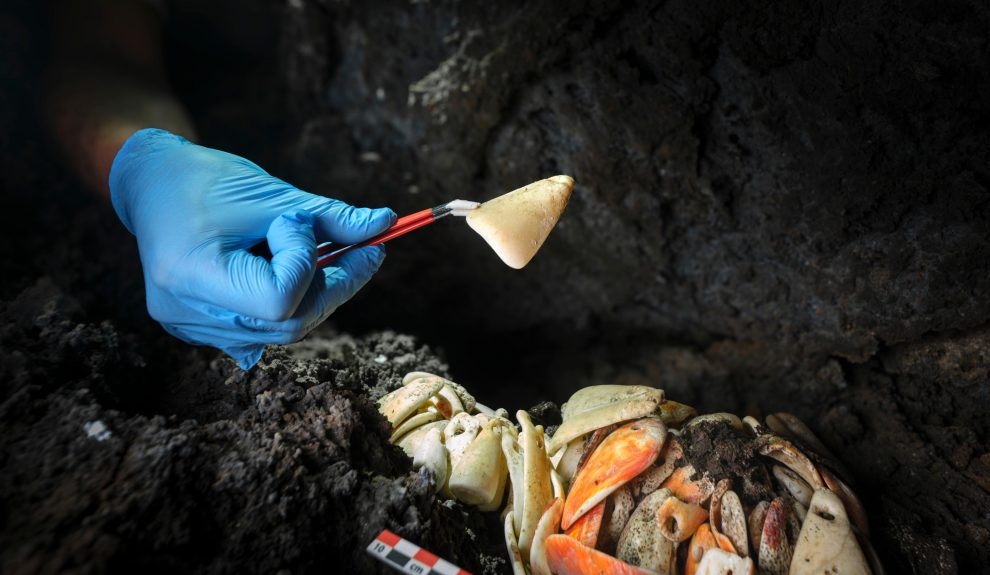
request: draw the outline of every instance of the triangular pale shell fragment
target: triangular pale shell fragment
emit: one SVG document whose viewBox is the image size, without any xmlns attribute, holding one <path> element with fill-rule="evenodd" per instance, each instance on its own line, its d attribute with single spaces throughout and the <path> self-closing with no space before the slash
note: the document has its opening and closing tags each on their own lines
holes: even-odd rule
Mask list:
<svg viewBox="0 0 990 575">
<path fill-rule="evenodd" d="M 809 575 L 815 573 L 838 573 L 854 575 L 868 575 L 870 571 L 865 557 L 857 542 L 845 510 L 839 497 L 827 489 L 818 489 L 813 496 L 808 514 L 800 533 L 793 555 L 790 571 L 791 575 Z"/>
<path fill-rule="evenodd" d="M 445 445 L 450 454 L 451 463 L 455 467 L 481 431 L 483 422 L 480 418 L 461 412 L 449 420 L 443 432 Z"/>
<path fill-rule="evenodd" d="M 528 263 L 540 248 L 560 217 L 570 198 L 574 183 L 573 177 L 560 175 L 533 183 L 488 201 L 467 214 L 467 222 L 492 248 L 505 264 L 519 270 Z"/>
</svg>

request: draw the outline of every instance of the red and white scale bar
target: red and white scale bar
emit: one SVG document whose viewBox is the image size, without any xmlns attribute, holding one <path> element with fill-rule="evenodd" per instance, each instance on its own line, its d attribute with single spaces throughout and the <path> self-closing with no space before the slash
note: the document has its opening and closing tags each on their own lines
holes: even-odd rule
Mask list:
<svg viewBox="0 0 990 575">
<path fill-rule="evenodd" d="M 383 530 L 367 548 L 368 552 L 383 562 L 405 573 L 413 575 L 472 575 L 468 572 L 408 541 L 388 530 Z"/>
</svg>

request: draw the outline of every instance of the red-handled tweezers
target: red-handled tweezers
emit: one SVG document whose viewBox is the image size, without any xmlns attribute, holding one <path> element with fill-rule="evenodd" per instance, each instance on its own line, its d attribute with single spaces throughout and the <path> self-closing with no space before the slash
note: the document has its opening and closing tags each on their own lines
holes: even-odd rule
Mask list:
<svg viewBox="0 0 990 575">
<path fill-rule="evenodd" d="M 342 254 L 361 247 L 381 244 L 432 223 L 439 219 L 449 215 L 463 216 L 480 205 L 479 203 L 463 200 L 454 200 L 445 204 L 421 211 L 399 218 L 391 227 L 377 235 L 359 243 L 339 248 L 334 244 L 330 243 L 321 244 L 318 248 L 317 255 L 317 269 L 323 268 Z"/>
</svg>

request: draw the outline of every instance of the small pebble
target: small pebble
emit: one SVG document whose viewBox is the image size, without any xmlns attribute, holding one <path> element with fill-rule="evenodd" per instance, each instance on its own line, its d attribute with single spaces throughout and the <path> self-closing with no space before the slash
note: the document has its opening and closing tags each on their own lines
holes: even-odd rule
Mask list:
<svg viewBox="0 0 990 575">
<path fill-rule="evenodd" d="M 103 442 L 111 437 L 111 432 L 108 428 L 105 423 L 100 420 L 86 422 L 83 427 L 88 437 L 94 439 L 99 442 Z"/>
</svg>

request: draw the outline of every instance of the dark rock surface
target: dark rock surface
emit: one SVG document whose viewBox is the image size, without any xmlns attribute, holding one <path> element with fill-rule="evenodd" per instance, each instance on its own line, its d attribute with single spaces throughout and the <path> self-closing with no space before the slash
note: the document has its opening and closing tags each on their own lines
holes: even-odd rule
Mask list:
<svg viewBox="0 0 990 575">
<path fill-rule="evenodd" d="M 281 63 L 290 125 L 282 170 L 301 186 L 406 213 L 456 197 L 485 199 L 556 172 L 570 174 L 579 182 L 569 209 L 541 253 L 523 273 L 506 269 L 466 227 L 449 222 L 390 244 L 390 261 L 367 296 L 379 305 L 340 314 L 349 325 L 402 328 L 448 350 L 455 373 L 481 383 L 520 382 L 509 395 L 562 400 L 581 384 L 621 381 L 661 385 L 671 397 L 709 410 L 794 412 L 807 419 L 852 468 L 873 514 L 878 545 L 892 572 L 944 573 L 989 565 L 988 445 L 986 327 L 990 314 L 990 78 L 987 74 L 990 12 L 984 2 L 621 2 L 544 0 L 525 2 L 308 3 L 284 10 Z M 440 309 L 455 299 L 465 301 L 454 313 L 422 322 L 422 309 Z"/>
<path fill-rule="evenodd" d="M 442 505 L 433 495 L 433 479 L 425 472 L 414 472 L 407 456 L 387 443 L 390 430 L 371 400 L 399 383 L 402 374 L 412 368 L 444 371 L 444 365 L 411 338 L 387 333 L 358 340 L 345 336 L 309 338 L 305 343 L 269 351 L 260 366 L 247 373 L 215 354 L 186 350 L 177 368 L 153 374 L 140 354 L 142 346 L 121 335 L 109 321 L 96 325 L 78 321 L 72 311 L 75 303 L 46 278 L 0 307 L 3 397 L 0 407 L 3 529 L 0 533 L 0 569 L 7 573 L 119 571 L 124 572 L 320 572 L 387 572 L 363 550 L 382 529 L 388 528 L 480 573 L 484 564 L 500 564 L 498 540 L 482 536 L 490 527 L 481 513 L 458 505 Z M 138 405 L 126 401 L 141 386 L 146 394 Z"/>
<path fill-rule="evenodd" d="M 408 213 L 456 197 L 483 199 L 555 173 L 571 173 L 579 183 L 564 219 L 533 263 L 522 273 L 505 268 L 467 228 L 448 221 L 393 243 L 382 274 L 334 320 L 358 335 L 388 329 L 414 334 L 450 361 L 450 372 L 486 403 L 513 409 L 565 397 L 592 382 L 660 385 L 670 397 L 705 411 L 792 412 L 804 418 L 850 469 L 872 520 L 873 539 L 890 573 L 982 572 L 990 562 L 990 373 L 990 189 L 988 10 L 984 2 L 602 2 L 229 2 L 210 5 L 247 20 L 210 35 L 200 3 L 182 0 L 170 14 L 171 69 L 209 144 L 245 155 L 307 190 Z M 33 115 L 42 24 L 20 24 L 0 11 L 0 187 L 5 195 L 0 260 L 0 572 L 104 571 L 318 571 L 371 568 L 358 545 L 386 525 L 475 570 L 503 568 L 498 525 L 485 525 L 479 514 L 437 504 L 425 479 L 384 443 L 385 431 L 368 401 L 409 368 L 444 368 L 435 355 L 406 337 L 387 334 L 344 336 L 327 331 L 304 345 L 269 352 L 261 369 L 243 375 L 212 350 L 194 349 L 169 339 L 146 317 L 135 248 L 109 209 L 84 198 L 58 166 Z M 111 434 L 104 442 L 88 436 L 86 424 L 101 421 Z"/>
</svg>

